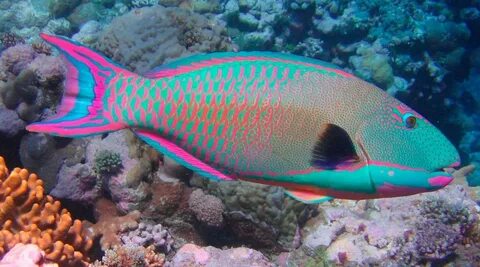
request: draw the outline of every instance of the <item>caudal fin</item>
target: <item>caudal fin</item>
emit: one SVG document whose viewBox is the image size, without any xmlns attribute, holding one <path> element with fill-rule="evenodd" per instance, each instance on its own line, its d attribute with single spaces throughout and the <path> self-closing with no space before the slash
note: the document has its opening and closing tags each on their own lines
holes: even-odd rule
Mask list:
<svg viewBox="0 0 480 267">
<path fill-rule="evenodd" d="M 129 72 L 115 64 L 105 57 L 84 46 L 63 37 L 41 34 L 41 36 L 44 40 L 58 49 L 65 60 L 67 69 L 64 92 L 61 104 L 57 107 L 57 114 L 53 117 L 43 121 L 31 124 L 26 127 L 27 131 L 48 133 L 53 135 L 69 137 L 79 137 L 103 133 L 125 128 L 122 123 L 114 121 L 108 111 L 104 110 L 103 98 L 109 81 L 121 72 Z"/>
</svg>

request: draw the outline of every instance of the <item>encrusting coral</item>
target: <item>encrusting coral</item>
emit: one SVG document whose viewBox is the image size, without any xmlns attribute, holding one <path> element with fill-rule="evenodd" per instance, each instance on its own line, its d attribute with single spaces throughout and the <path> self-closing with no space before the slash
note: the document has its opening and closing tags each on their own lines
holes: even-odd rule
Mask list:
<svg viewBox="0 0 480 267">
<path fill-rule="evenodd" d="M 18 243 L 35 244 L 46 253 L 46 259 L 64 266 L 85 266 L 88 260 L 87 251 L 92 247 L 92 240 L 85 237 L 81 221 L 73 220 L 69 212 L 65 209 L 61 209 L 61 204 L 50 196 L 44 193 L 43 182 L 36 174 L 31 174 L 25 169 L 16 168 L 9 172 L 2 157 L 0 159 L 0 258 Z"/>
<path fill-rule="evenodd" d="M 94 224 L 85 221 L 85 226 L 88 231 L 90 237 L 93 239 L 100 237 L 100 242 L 101 246 L 104 251 L 108 249 L 112 248 L 116 245 L 122 245 L 120 238 L 119 233 L 138 228 L 138 224 L 141 215 L 139 211 L 134 211 L 127 214 L 128 215 L 121 216 L 117 214 L 117 209 L 114 203 L 107 199 L 101 198 L 95 203 L 95 211 L 97 222 Z"/>
</svg>

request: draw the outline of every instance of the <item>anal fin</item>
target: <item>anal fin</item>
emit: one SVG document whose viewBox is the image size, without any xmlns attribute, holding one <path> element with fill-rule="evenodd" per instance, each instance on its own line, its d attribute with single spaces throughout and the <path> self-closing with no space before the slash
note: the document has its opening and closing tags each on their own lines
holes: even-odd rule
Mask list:
<svg viewBox="0 0 480 267">
<path fill-rule="evenodd" d="M 333 199 L 333 197 L 315 194 L 315 193 L 307 191 L 291 190 L 285 189 L 286 194 L 295 199 L 296 200 L 300 201 L 307 204 L 317 204 L 325 202 Z"/>
<path fill-rule="evenodd" d="M 142 140 L 154 148 L 158 151 L 172 158 L 182 165 L 194 171 L 203 176 L 213 180 L 234 180 L 234 178 L 224 174 L 218 170 L 212 167 L 198 159 L 174 143 L 153 132 L 145 130 L 137 129 L 133 129 L 134 133 Z"/>
</svg>

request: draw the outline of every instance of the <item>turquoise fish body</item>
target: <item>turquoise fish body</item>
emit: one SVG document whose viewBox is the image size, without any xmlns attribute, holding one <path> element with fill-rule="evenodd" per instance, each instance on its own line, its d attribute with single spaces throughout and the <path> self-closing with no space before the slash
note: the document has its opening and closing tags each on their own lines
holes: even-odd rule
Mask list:
<svg viewBox="0 0 480 267">
<path fill-rule="evenodd" d="M 66 58 L 68 69 L 65 94 L 56 117 L 45 121 L 28 125 L 27 130 L 62 136 L 78 137 L 108 132 L 129 127 L 145 142 L 189 168 L 211 179 L 224 180 L 239 179 L 284 187 L 293 198 L 309 203 L 317 203 L 332 198 L 360 199 L 399 196 L 435 190 L 448 184 L 453 178 L 441 169 L 459 165 L 458 153 L 448 140 L 422 116 L 376 87 L 328 63 L 307 58 L 277 53 L 256 52 L 244 53 L 218 53 L 189 57 L 161 67 L 143 76 L 127 71 L 87 48 L 62 37 L 42 35 L 45 40 L 59 49 Z"/>
</svg>

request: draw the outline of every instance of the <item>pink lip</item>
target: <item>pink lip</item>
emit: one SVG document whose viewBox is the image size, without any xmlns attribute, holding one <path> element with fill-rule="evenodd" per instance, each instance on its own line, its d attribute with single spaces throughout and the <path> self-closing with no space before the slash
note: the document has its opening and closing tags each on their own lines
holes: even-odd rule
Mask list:
<svg viewBox="0 0 480 267">
<path fill-rule="evenodd" d="M 460 166 L 461 162 L 459 161 L 457 161 L 453 163 L 449 166 L 447 167 L 453 167 L 451 168 L 456 167 Z"/>
<path fill-rule="evenodd" d="M 453 178 L 448 176 L 439 176 L 432 178 L 428 179 L 428 181 L 431 186 L 442 187 L 446 186 L 447 185 L 453 181 Z"/>
</svg>

